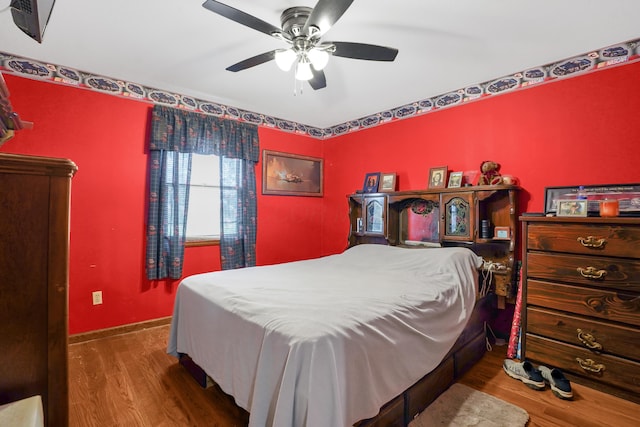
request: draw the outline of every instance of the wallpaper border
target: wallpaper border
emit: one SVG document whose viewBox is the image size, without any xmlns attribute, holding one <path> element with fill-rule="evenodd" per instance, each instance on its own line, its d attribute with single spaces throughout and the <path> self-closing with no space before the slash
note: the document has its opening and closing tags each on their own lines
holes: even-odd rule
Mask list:
<svg viewBox="0 0 640 427">
<path fill-rule="evenodd" d="M 323 129 L 229 106 L 141 85 L 136 83 L 88 73 L 61 65 L 46 63 L 5 53 L 0 51 L 0 71 L 21 75 L 25 77 L 73 86 L 145 102 L 196 111 L 227 119 L 243 121 L 287 132 L 301 134 L 320 139 L 325 139 L 403 119 L 409 118 L 477 100 L 595 71 L 608 67 L 640 61 L 640 38 L 631 41 L 623 42 L 546 65 L 539 66 L 422 100 Z"/>
</svg>

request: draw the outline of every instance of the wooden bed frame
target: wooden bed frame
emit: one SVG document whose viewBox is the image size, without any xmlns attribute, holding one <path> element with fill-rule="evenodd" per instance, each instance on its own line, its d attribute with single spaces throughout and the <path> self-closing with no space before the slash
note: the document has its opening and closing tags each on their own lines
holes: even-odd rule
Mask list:
<svg viewBox="0 0 640 427">
<path fill-rule="evenodd" d="M 465 239 L 456 238 L 448 241 L 443 231 L 446 213 L 435 212 L 440 223 L 439 243 L 443 246 L 467 246 L 486 260 L 500 263 L 507 267 L 494 277 L 493 288 L 503 283 L 507 289 L 514 277 L 513 256 L 517 236 L 516 217 L 516 193 L 519 188 L 512 186 L 483 186 L 476 187 L 376 194 L 355 194 L 349 196 L 351 231 L 349 237 L 349 246 L 367 243 L 402 246 L 407 224 L 405 210 L 415 200 L 432 202 L 438 207 L 458 196 L 468 201 L 474 212 L 470 212 L 469 237 Z M 485 326 L 497 304 L 496 300 L 502 296 L 494 292 L 477 300 L 471 317 L 466 327 L 452 348 L 437 367 L 399 395 L 381 407 L 380 412 L 375 417 L 357 422 L 354 427 L 406 427 L 414 418 L 480 360 L 486 351 L 486 341 Z M 366 233 L 361 226 L 366 217 L 365 209 L 367 198 L 383 200 L 385 225 L 381 233 Z M 510 230 L 508 239 L 478 238 L 480 220 L 488 218 L 494 224 Z M 214 383 L 204 371 L 186 354 L 181 354 L 179 361 L 202 387 L 206 387 Z M 483 277 L 478 277 L 480 286 Z"/>
<path fill-rule="evenodd" d="M 358 422 L 354 426 L 359 427 L 406 426 L 421 412 L 451 385 L 474 365 L 486 353 L 485 328 L 485 323 L 490 318 L 490 314 L 495 304 L 493 296 L 487 296 L 477 302 L 470 320 L 467 326 L 450 351 L 436 368 L 418 381 L 404 392 L 383 406 L 376 417 Z"/>
</svg>

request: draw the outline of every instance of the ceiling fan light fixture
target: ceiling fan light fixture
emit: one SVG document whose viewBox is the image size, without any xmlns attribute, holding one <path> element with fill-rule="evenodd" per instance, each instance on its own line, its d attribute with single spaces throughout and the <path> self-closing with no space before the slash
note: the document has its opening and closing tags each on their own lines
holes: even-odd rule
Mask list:
<svg viewBox="0 0 640 427">
<path fill-rule="evenodd" d="M 275 61 L 278 67 L 283 71 L 289 71 L 296 60 L 298 55 L 296 53 L 293 49 L 285 49 L 276 51 L 275 56 Z"/>
<path fill-rule="evenodd" d="M 319 71 L 324 69 L 328 63 L 329 59 L 329 53 L 325 50 L 320 49 L 313 47 L 307 54 L 310 61 L 315 70 Z"/>
<path fill-rule="evenodd" d="M 298 61 L 296 66 L 295 77 L 298 80 L 307 81 L 313 78 L 313 73 L 311 69 L 311 64 L 306 56 L 302 56 Z"/>
</svg>

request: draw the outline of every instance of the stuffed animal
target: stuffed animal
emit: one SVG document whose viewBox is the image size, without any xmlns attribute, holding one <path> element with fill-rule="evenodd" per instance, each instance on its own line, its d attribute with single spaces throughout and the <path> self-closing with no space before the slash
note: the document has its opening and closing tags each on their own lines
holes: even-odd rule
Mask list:
<svg viewBox="0 0 640 427">
<path fill-rule="evenodd" d="M 500 169 L 500 164 L 492 161 L 483 161 L 480 166 L 481 174 L 479 180 L 478 185 L 497 185 L 502 183 L 503 181 L 502 177 L 499 171 Z"/>
</svg>

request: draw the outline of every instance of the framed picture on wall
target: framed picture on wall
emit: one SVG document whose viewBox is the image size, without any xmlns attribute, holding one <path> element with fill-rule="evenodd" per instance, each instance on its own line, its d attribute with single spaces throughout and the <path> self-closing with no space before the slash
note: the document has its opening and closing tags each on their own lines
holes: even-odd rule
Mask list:
<svg viewBox="0 0 640 427">
<path fill-rule="evenodd" d="M 430 169 L 428 185 L 429 189 L 441 188 L 445 188 L 447 180 L 447 170 L 448 172 L 447 166 L 441 166 L 439 167 L 435 167 Z"/>
<path fill-rule="evenodd" d="M 381 192 L 391 192 L 396 191 L 396 177 L 397 179 L 396 173 L 380 173 L 380 179 L 378 191 Z"/>
<path fill-rule="evenodd" d="M 374 193 L 378 192 L 380 177 L 379 171 L 374 173 L 366 173 L 363 188 L 363 193 Z"/>
<path fill-rule="evenodd" d="M 323 159 L 312 157 L 279 152 L 268 150 L 263 150 L 262 167 L 262 194 L 271 195 L 314 196 L 319 197 L 323 196 Z"/>
</svg>

